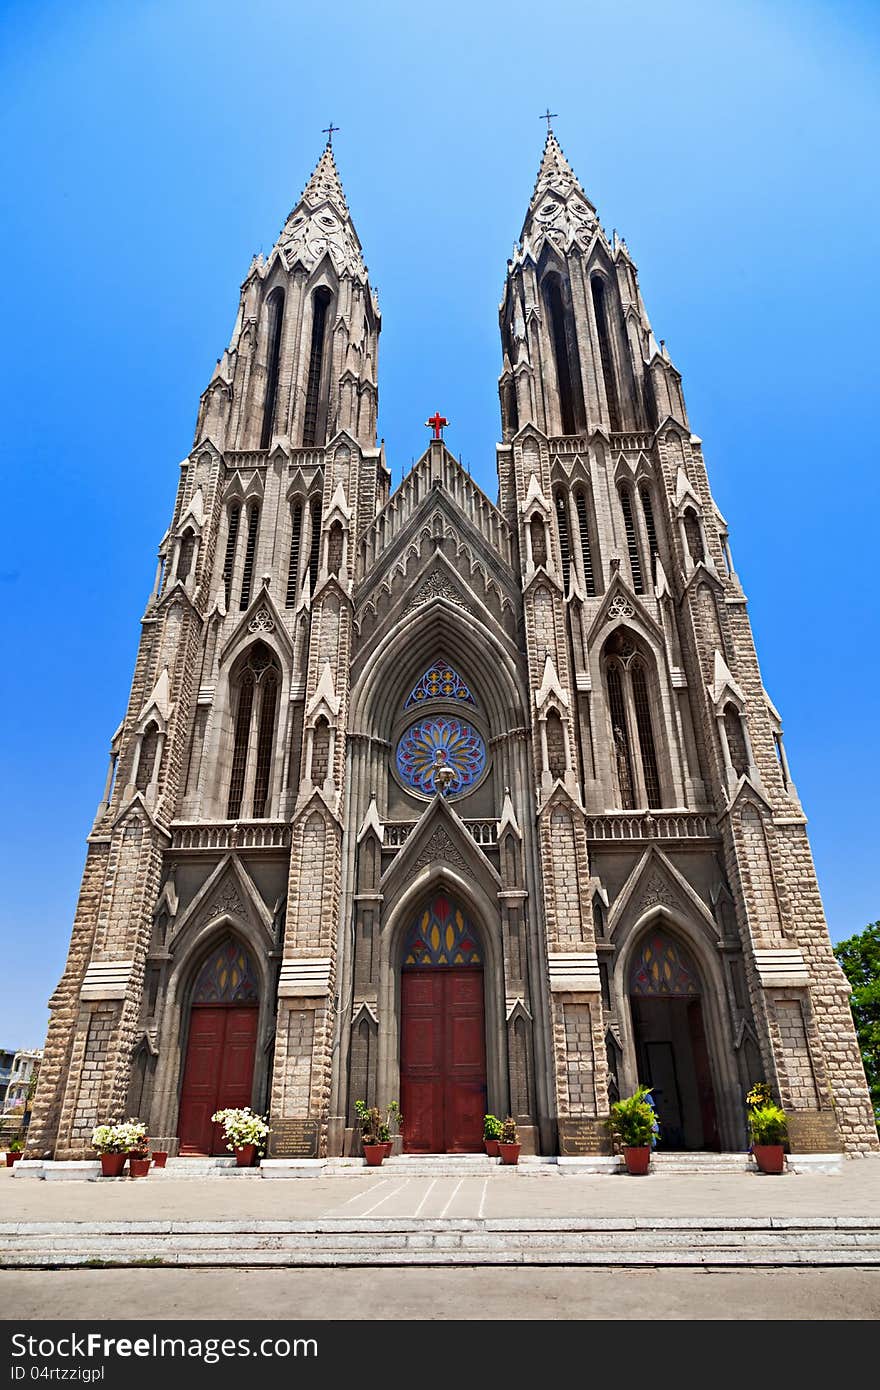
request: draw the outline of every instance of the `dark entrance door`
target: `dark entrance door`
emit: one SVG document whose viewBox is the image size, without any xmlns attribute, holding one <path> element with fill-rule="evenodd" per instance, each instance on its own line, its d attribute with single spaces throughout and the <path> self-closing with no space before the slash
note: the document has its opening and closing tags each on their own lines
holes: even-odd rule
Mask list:
<svg viewBox="0 0 880 1390">
<path fill-rule="evenodd" d="M 227 1154 L 221 1126 L 212 1123 L 211 1117 L 218 1109 L 251 1106 L 258 1012 L 255 1006 L 193 1006 L 179 1114 L 180 1154 Z"/>
<path fill-rule="evenodd" d="M 180 1101 L 178 1127 L 180 1155 L 227 1155 L 221 1126 L 212 1123 L 211 1116 L 219 1109 L 251 1106 L 259 1012 L 257 983 L 252 963 L 244 947 L 232 937 L 224 939 L 202 966 L 194 987 Z"/>
<path fill-rule="evenodd" d="M 482 1151 L 482 1129 L 486 1103 L 486 1084 L 483 973 L 480 968 L 403 970 L 402 976 L 401 1079 L 401 1107 L 404 1117 L 404 1150 L 419 1153 L 461 1153 Z"/>
<path fill-rule="evenodd" d="M 676 940 L 658 930 L 647 935 L 635 959 L 630 978 L 630 997 L 639 1081 L 651 1088 L 660 1126 L 657 1149 L 678 1150 L 718 1150 L 719 1142 L 713 1086 L 703 1019 L 700 979 L 691 961 Z"/>
</svg>

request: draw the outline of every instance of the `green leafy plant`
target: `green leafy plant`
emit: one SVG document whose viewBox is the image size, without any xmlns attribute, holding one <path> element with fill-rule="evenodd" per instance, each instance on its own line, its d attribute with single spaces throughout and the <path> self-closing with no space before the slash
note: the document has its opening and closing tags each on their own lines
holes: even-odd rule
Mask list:
<svg viewBox="0 0 880 1390">
<path fill-rule="evenodd" d="M 764 1081 L 760 1081 L 755 1083 L 746 1095 L 746 1105 L 750 1108 L 766 1105 L 772 1103 L 772 1094 L 770 1084 Z"/>
<path fill-rule="evenodd" d="M 392 1122 L 396 1124 L 399 1132 L 403 1131 L 403 1116 L 397 1101 L 393 1101 L 388 1105 L 384 1119 L 379 1107 L 369 1107 L 363 1100 L 355 1100 L 355 1108 L 361 1133 L 362 1143 L 366 1145 L 372 1145 L 390 1142 L 391 1136 L 391 1128 Z"/>
<path fill-rule="evenodd" d="M 222 1124 L 227 1143 L 226 1147 L 230 1152 L 254 1144 L 259 1152 L 263 1152 L 269 1128 L 265 1118 L 258 1115 L 249 1107 L 225 1109 L 217 1112 L 212 1116 L 212 1122 Z"/>
<path fill-rule="evenodd" d="M 748 1119 L 750 1134 L 753 1144 L 764 1145 L 779 1145 L 787 1138 L 787 1119 L 784 1111 L 773 1103 L 763 1104 L 750 1109 Z"/>
<path fill-rule="evenodd" d="M 632 1096 L 620 1100 L 612 1104 L 609 1117 L 606 1123 L 609 1130 L 622 1147 L 653 1147 L 659 1134 L 659 1124 L 651 1099 L 651 1089 L 640 1085 Z"/>
<path fill-rule="evenodd" d="M 863 931 L 836 945 L 835 954 L 852 988 L 851 1005 L 858 1043 L 864 1066 L 878 1130 L 880 1134 L 880 921 L 866 925 Z"/>
<path fill-rule="evenodd" d="M 15 1137 L 7 1145 L 7 1151 L 14 1153 L 21 1153 L 24 1149 L 24 1140 L 19 1137 Z"/>
<path fill-rule="evenodd" d="M 507 1116 L 504 1121 L 501 1127 L 500 1142 L 504 1144 L 519 1144 L 518 1130 L 515 1121 L 512 1116 Z"/>
<path fill-rule="evenodd" d="M 500 1140 L 503 1127 L 502 1121 L 497 1117 L 490 1114 L 484 1115 L 484 1139 L 489 1140 Z"/>
</svg>

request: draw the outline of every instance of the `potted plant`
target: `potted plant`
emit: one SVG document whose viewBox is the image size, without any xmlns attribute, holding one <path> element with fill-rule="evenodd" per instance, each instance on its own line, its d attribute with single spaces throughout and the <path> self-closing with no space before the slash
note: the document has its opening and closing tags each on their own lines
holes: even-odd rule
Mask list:
<svg viewBox="0 0 880 1390">
<path fill-rule="evenodd" d="M 248 1167 L 252 1165 L 258 1152 L 262 1154 L 269 1129 L 266 1120 L 257 1114 L 249 1107 L 229 1108 L 216 1112 L 212 1117 L 212 1121 L 223 1126 L 227 1149 L 235 1154 L 237 1166 Z"/>
<path fill-rule="evenodd" d="M 640 1085 L 633 1095 L 612 1104 L 607 1126 L 623 1152 L 627 1172 L 632 1175 L 643 1175 L 649 1172 L 651 1149 L 655 1146 L 659 1132 L 659 1126 L 649 1088 Z"/>
<path fill-rule="evenodd" d="M 24 1147 L 24 1141 L 20 1138 L 16 1137 L 9 1142 L 6 1152 L 6 1166 L 10 1168 L 21 1158 Z"/>
<path fill-rule="evenodd" d="M 388 1104 L 386 1115 L 386 1120 L 379 1125 L 379 1135 L 384 1151 L 384 1158 L 390 1157 L 393 1147 L 393 1140 L 391 1134 L 391 1126 L 392 1122 L 396 1124 L 398 1133 L 402 1133 L 403 1123 L 403 1117 L 398 1103 L 395 1099 Z"/>
<path fill-rule="evenodd" d="M 502 1124 L 498 1144 L 502 1165 L 517 1165 L 521 1147 L 517 1128 L 514 1118 L 508 1115 Z"/>
<path fill-rule="evenodd" d="M 150 1161 L 146 1126 L 135 1117 L 114 1126 L 122 1151 L 128 1155 L 129 1165 L 129 1175 L 133 1177 L 148 1176 Z"/>
<path fill-rule="evenodd" d="M 103 1177 L 118 1177 L 122 1175 L 128 1155 L 121 1132 L 121 1125 L 114 1123 L 105 1123 L 93 1128 L 91 1143 L 100 1156 Z"/>
<path fill-rule="evenodd" d="M 484 1118 L 484 1145 L 487 1156 L 494 1158 L 499 1157 L 499 1142 L 503 1129 L 503 1124 L 499 1118 L 488 1113 Z"/>
<path fill-rule="evenodd" d="M 363 1153 L 367 1165 L 372 1167 L 381 1166 L 383 1160 L 386 1156 L 386 1144 L 390 1142 L 389 1129 L 386 1122 L 383 1122 L 380 1110 L 376 1107 L 369 1107 L 363 1100 L 356 1100 L 355 1107 L 361 1134 Z"/>
<path fill-rule="evenodd" d="M 787 1121 L 785 1113 L 780 1107 L 769 1101 L 767 1103 L 750 1106 L 748 1119 L 750 1136 L 752 1141 L 751 1151 L 761 1172 L 769 1174 L 782 1174 L 784 1170 L 784 1153 L 783 1142 L 787 1136 Z"/>
<path fill-rule="evenodd" d="M 168 1158 L 168 1151 L 153 1148 L 150 1140 L 150 1149 L 153 1166 L 158 1169 L 164 1169 Z"/>
</svg>

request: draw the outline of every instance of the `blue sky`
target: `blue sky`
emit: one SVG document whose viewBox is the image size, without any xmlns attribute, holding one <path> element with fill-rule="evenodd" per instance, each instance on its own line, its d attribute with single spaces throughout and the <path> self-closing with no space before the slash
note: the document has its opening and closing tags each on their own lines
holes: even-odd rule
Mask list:
<svg viewBox="0 0 880 1390">
<path fill-rule="evenodd" d="M 3 797 L 0 1043 L 39 1045 L 46 1027 L 46 1001 L 63 968 L 88 831 L 103 785 L 109 739 L 123 714 L 158 542 L 170 519 L 179 461 L 190 449 L 198 398 L 231 331 L 240 283 L 254 250 L 268 250 L 316 160 L 331 117 L 339 166 L 385 318 L 380 350 L 380 424 L 396 479 L 425 446 L 424 420 L 437 406 L 451 419 L 447 442 L 493 496 L 499 354 L 497 311 L 505 266 L 537 173 L 548 102 L 561 143 L 606 224 L 627 235 L 654 327 L 683 373 L 692 426 L 703 439 L 715 497 L 730 524 L 735 561 L 748 594 L 766 688 L 783 715 L 792 770 L 805 806 L 833 937 L 844 937 L 880 915 L 877 707 L 876 532 L 878 494 L 872 408 L 876 395 L 880 9 L 860 3 L 734 3 L 562 0 L 543 10 L 517 0 L 436 6 L 341 0 L 331 7 L 253 0 L 4 3 L 0 9 L 0 229 L 7 307 L 1 341 L 5 546 L 0 566 Z"/>
</svg>

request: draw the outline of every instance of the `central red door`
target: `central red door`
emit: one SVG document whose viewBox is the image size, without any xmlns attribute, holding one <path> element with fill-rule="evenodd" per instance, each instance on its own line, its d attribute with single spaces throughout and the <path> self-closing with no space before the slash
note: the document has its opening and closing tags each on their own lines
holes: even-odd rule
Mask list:
<svg viewBox="0 0 880 1390">
<path fill-rule="evenodd" d="M 212 1123 L 211 1117 L 218 1109 L 251 1106 L 258 1014 L 258 1007 L 194 1005 L 191 1011 L 189 1036 L 179 1114 L 179 1150 L 182 1155 L 228 1155 L 220 1126 Z"/>
<path fill-rule="evenodd" d="M 402 971 L 401 1076 L 401 1107 L 404 1118 L 404 1149 L 416 1153 L 481 1152 L 486 1098 L 486 1083 L 483 970 L 471 967 L 460 969 L 431 968 Z"/>
</svg>

